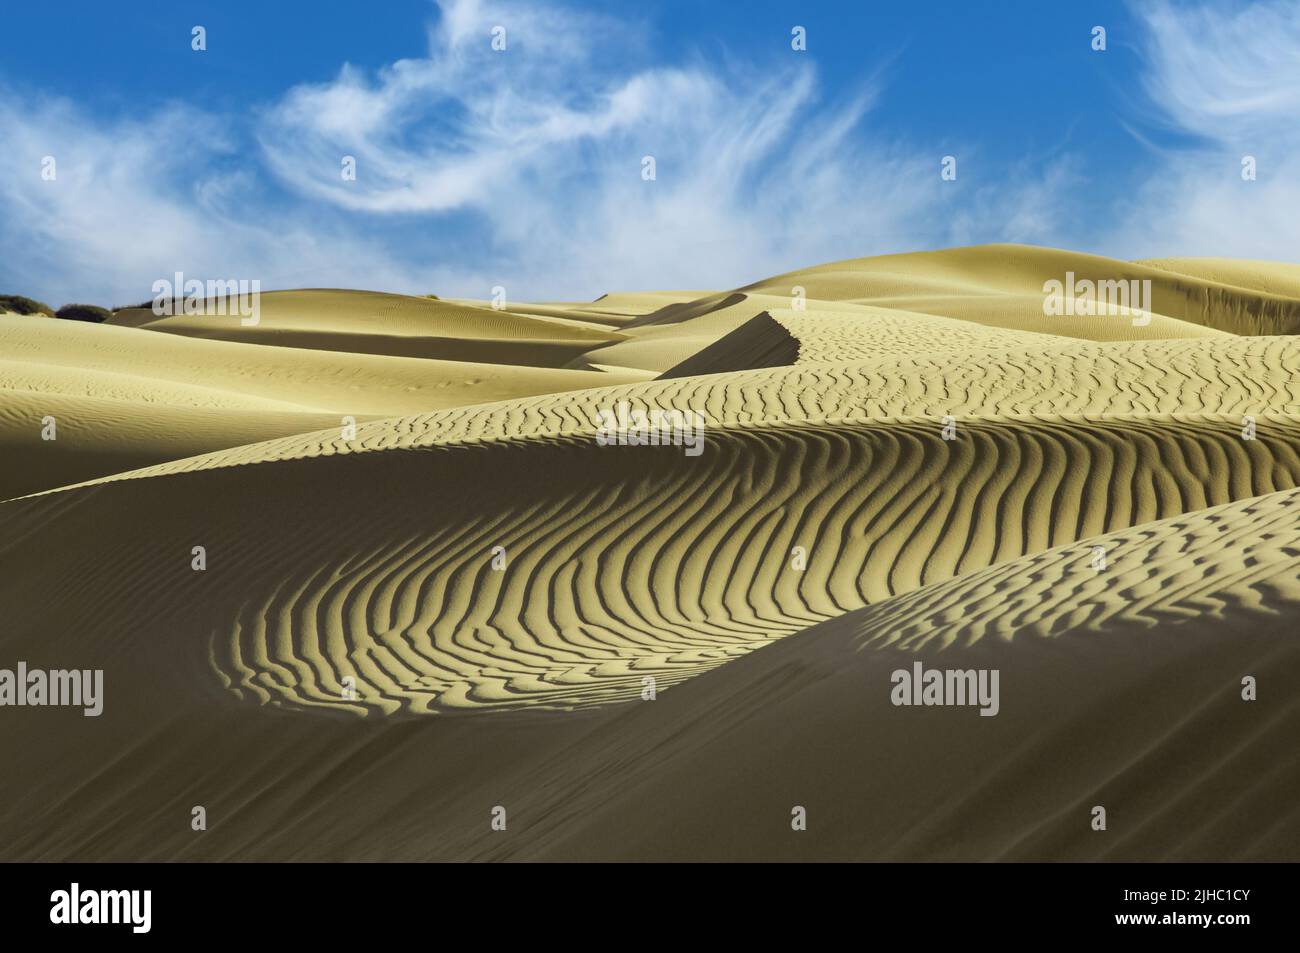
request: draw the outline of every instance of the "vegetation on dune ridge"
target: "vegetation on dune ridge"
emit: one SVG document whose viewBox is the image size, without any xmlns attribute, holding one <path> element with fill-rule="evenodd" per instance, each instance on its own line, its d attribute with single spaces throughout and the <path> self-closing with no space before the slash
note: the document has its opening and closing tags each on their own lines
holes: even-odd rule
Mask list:
<svg viewBox="0 0 1300 953">
<path fill-rule="evenodd" d="M 67 304 L 58 309 L 54 316 L 60 319 L 99 323 L 106 321 L 111 317 L 111 312 L 104 308 L 98 306 L 85 304 Z"/>
<path fill-rule="evenodd" d="M 0 313 L 12 313 L 20 315 L 35 315 L 61 319 L 97 323 L 106 322 L 114 312 L 96 305 L 74 303 L 62 305 L 57 311 L 46 303 L 20 295 L 0 295 Z"/>
<path fill-rule="evenodd" d="M 10 312 L 22 315 L 30 315 L 39 314 L 51 317 L 56 315 L 55 311 L 47 304 L 21 295 L 0 295 L 0 312 Z"/>
</svg>

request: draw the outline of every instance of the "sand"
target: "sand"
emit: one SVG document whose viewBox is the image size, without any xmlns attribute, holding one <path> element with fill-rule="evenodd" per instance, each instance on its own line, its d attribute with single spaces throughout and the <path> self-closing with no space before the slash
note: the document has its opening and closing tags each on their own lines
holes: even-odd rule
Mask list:
<svg viewBox="0 0 1300 953">
<path fill-rule="evenodd" d="M 1300 859 L 1296 614 L 1300 569 L 1300 267 L 1266 262 L 1178 259 L 1126 262 L 1049 249 L 989 246 L 830 263 L 729 290 L 608 294 L 594 302 L 490 303 L 320 290 L 266 293 L 257 328 L 230 317 L 119 315 L 109 327 L 0 315 L 0 440 L 10 461 L 0 485 L 2 664 L 104 669 L 104 714 L 6 707 L 5 756 L 26 766 L 0 821 L 0 859 L 1280 859 Z M 891 672 L 924 666 L 999 671 L 1002 696 L 996 717 L 961 706 L 911 707 L 891 703 Z M 1152 282 L 1151 318 L 1043 314 L 1043 282 L 1066 274 Z M 618 406 L 703 419 L 704 448 L 601 445 L 595 435 Z M 192 806 L 207 808 L 208 830 L 191 830 Z M 58 440 L 41 440 L 44 416 L 58 420 Z M 1094 807 L 1106 807 L 1107 830 L 1091 829 Z M 489 825 L 497 805 L 509 816 L 505 832 Z"/>
</svg>

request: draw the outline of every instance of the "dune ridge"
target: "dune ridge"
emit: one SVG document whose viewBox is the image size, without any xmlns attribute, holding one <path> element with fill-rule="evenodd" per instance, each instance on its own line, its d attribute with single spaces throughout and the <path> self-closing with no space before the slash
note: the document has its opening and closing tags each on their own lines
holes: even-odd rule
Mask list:
<svg viewBox="0 0 1300 953">
<path fill-rule="evenodd" d="M 301 434 L 115 475 L 109 479 L 135 478 L 201 469 L 390 449 L 416 449 L 487 440 L 526 440 L 555 436 L 594 436 L 600 425 L 600 413 L 625 401 L 644 410 L 699 410 L 710 432 L 731 427 L 759 428 L 784 423 L 882 420 L 930 416 L 938 428 L 943 417 L 966 418 L 1025 415 L 1106 416 L 1200 412 L 1234 416 L 1238 430 L 1244 417 L 1288 416 L 1300 411 L 1300 349 L 1290 337 L 1226 338 L 1208 345 L 1182 340 L 1037 347 L 929 357 L 886 357 L 877 361 L 843 364 L 827 362 L 734 372 L 721 379 L 710 375 L 586 389 L 572 394 L 519 399 L 372 421 L 358 426 L 356 439 L 344 439 L 341 430 Z"/>
<path fill-rule="evenodd" d="M 0 480 L 0 644 L 9 658 L 103 668 L 109 703 L 88 733 L 79 712 L 14 711 L 0 754 L 27 758 L 40 783 L 16 788 L 0 826 L 4 859 L 1087 859 L 1293 859 L 1300 855 L 1296 613 L 1300 592 L 1300 270 L 1276 263 L 1189 259 L 1134 262 L 1026 246 L 984 246 L 828 263 L 725 290 L 612 293 L 592 302 L 491 303 L 319 289 L 267 293 L 262 325 L 120 312 L 109 327 L 0 315 L 0 445 L 17 465 Z M 893 706 L 889 676 L 914 662 L 1000 671 L 1000 714 Z M 1042 283 L 1065 275 L 1152 282 L 1152 320 L 1043 314 Z M 616 407 L 701 415 L 704 447 L 602 445 L 596 438 Z M 202 799 L 217 820 L 201 839 L 172 821 Z M 487 809 L 509 806 L 510 835 L 490 832 Z M 1087 826 L 1094 804 L 1112 812 L 1106 837 Z M 791 831 L 791 805 L 808 807 L 809 830 Z M 40 422 L 57 417 L 60 440 L 42 441 Z M 1241 699 L 1243 676 L 1259 679 L 1258 700 Z"/>
<path fill-rule="evenodd" d="M 832 615 L 1063 542 L 1298 485 L 1300 421 L 1281 417 L 1263 422 L 1255 441 L 1242 441 L 1236 420 L 1200 415 L 1183 417 L 987 419 L 963 423 L 961 439 L 947 442 L 933 420 L 896 419 L 874 424 L 775 425 L 712 431 L 707 455 L 694 460 L 668 448 L 605 448 L 572 436 L 363 453 L 137 478 L 54 494 L 112 493 L 113 509 L 129 515 L 148 498 L 154 529 L 144 559 L 160 574 L 189 550 L 186 541 L 212 539 L 225 560 L 263 567 L 257 578 L 206 582 L 207 602 L 212 667 L 237 696 L 251 700 L 352 710 L 413 711 L 480 705 L 573 707 L 637 695 L 647 673 L 665 685 Z M 96 566 L 109 555 L 90 549 L 75 570 L 108 604 L 86 597 L 87 610 L 102 616 L 127 581 Z M 41 532 L 50 539 L 80 537 L 79 514 L 102 520 L 103 506 L 71 509 Z M 194 495 L 231 501 L 219 534 L 186 502 Z M 413 527 L 405 501 L 431 486 L 445 503 Z M 342 699 L 341 676 L 352 674 L 363 694 L 356 705 Z M 493 546 L 503 546 L 509 564 L 499 573 L 490 567 Z M 789 569 L 793 546 L 807 550 L 806 570 Z M 515 461 L 524 454 L 546 477 L 522 472 Z M 37 513 L 49 496 L 22 501 Z M 122 561 L 122 534 L 112 533 L 113 547 Z M 358 489 L 383 485 L 382 498 Z M 873 474 L 849 482 L 844 473 Z"/>
</svg>

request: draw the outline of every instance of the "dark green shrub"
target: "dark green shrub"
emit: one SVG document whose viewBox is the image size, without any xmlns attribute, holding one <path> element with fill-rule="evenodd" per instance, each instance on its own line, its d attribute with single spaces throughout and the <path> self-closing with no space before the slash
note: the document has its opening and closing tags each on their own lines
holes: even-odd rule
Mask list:
<svg viewBox="0 0 1300 953">
<path fill-rule="evenodd" d="M 23 296 L 15 295 L 0 295 L 0 312 L 11 312 L 23 315 L 33 315 L 37 314 L 54 317 L 56 313 L 49 305 Z"/>
<path fill-rule="evenodd" d="M 111 318 L 111 312 L 104 308 L 98 306 L 82 304 L 67 304 L 57 310 L 54 315 L 59 319 L 101 323 Z"/>
</svg>

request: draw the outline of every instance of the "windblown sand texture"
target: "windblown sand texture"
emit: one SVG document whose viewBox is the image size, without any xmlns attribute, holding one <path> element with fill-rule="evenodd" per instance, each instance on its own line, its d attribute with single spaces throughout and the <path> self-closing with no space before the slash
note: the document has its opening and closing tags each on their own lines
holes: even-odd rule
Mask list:
<svg viewBox="0 0 1300 953">
<path fill-rule="evenodd" d="M 106 326 L 0 314 L 0 664 L 104 669 L 104 713 L 7 707 L 0 742 L 10 771 L 1 783 L 0 860 L 256 859 L 1300 860 L 1300 286 L 1300 266 L 1214 259 L 1122 260 L 1009 244 L 852 260 L 792 272 L 737 289 L 610 294 L 592 303 L 492 304 L 322 289 L 264 293 L 256 328 L 233 317 L 122 311 Z M 1000 712 L 891 705 L 891 672 L 919 661 L 930 667 L 999 669 Z M 1151 281 L 1152 318 L 1043 314 L 1043 283 L 1065 277 Z M 621 406 L 703 415 L 705 447 L 600 445 L 601 414 Z M 208 830 L 191 830 L 192 806 L 207 808 Z M 1090 828 L 1093 805 L 1107 808 L 1107 830 Z M 791 829 L 793 807 L 807 808 L 808 830 Z M 1241 699 L 1243 677 L 1257 679 L 1258 700 Z M 494 806 L 507 809 L 507 830 L 490 827 Z M 193 547 L 205 547 L 207 569 L 192 569 Z"/>
</svg>

